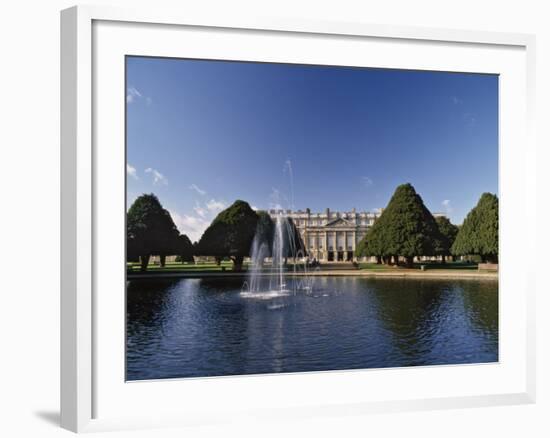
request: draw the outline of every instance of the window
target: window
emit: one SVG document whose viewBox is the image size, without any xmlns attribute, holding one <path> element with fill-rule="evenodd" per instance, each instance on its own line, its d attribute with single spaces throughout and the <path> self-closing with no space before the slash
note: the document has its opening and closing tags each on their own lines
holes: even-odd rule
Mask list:
<svg viewBox="0 0 550 438">
<path fill-rule="evenodd" d="M 354 235 L 352 233 L 348 233 L 347 238 L 347 243 L 346 241 L 347 249 L 349 250 L 353 250 L 354 239 Z"/>
<path fill-rule="evenodd" d="M 339 250 L 343 249 L 343 248 L 345 245 L 344 233 L 340 232 L 338 232 L 337 235 L 337 245 L 336 245 L 339 249 Z"/>
</svg>

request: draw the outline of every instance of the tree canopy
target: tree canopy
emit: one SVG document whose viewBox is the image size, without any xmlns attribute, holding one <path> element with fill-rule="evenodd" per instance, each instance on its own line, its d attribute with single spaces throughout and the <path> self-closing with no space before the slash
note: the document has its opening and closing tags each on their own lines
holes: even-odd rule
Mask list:
<svg viewBox="0 0 550 438">
<path fill-rule="evenodd" d="M 477 205 L 469 212 L 456 237 L 451 249 L 452 254 L 457 255 L 479 255 L 485 261 L 498 262 L 498 199 L 496 195 L 489 193 L 483 193 Z"/>
<path fill-rule="evenodd" d="M 377 232 L 378 226 L 378 220 L 373 225 L 373 226 L 369 228 L 366 234 L 356 246 L 356 253 L 355 251 L 357 257 L 369 257 L 374 256 L 378 258 L 378 259 L 385 255 L 386 255 L 380 238 L 382 233 Z"/>
<path fill-rule="evenodd" d="M 440 239 L 436 241 L 436 255 L 449 256 L 451 255 L 451 248 L 454 242 L 458 232 L 458 227 L 450 222 L 448 218 L 443 216 L 439 216 L 435 219 L 438 226 L 440 234 Z"/>
<path fill-rule="evenodd" d="M 406 258 L 408 264 L 412 264 L 414 256 L 434 255 L 436 250 L 436 242 L 441 238 L 437 224 L 433 216 L 425 206 L 421 198 L 416 192 L 413 186 L 407 183 L 397 187 L 389 203 L 360 244 L 360 250 L 366 255 L 389 256 L 401 256 Z"/>
<path fill-rule="evenodd" d="M 174 253 L 180 257 L 182 263 L 187 262 L 195 262 L 193 257 L 195 249 L 188 236 L 184 234 L 179 234 L 177 241 L 175 251 Z"/>
<path fill-rule="evenodd" d="M 258 220 L 258 216 L 251 208 L 247 202 L 241 200 L 237 200 L 229 207 L 218 214 L 203 234 L 197 246 L 197 255 L 212 256 L 220 258 L 229 257 L 233 260 L 233 269 L 237 271 L 241 270 L 244 257 L 249 256 L 251 246 L 254 236 Z"/>
<path fill-rule="evenodd" d="M 167 210 L 163 208 L 157 197 L 153 194 L 143 194 L 136 199 L 130 208 L 127 213 L 127 260 L 135 260 L 138 256 L 141 260 L 142 266 L 142 270 L 146 270 L 149 259 L 151 255 L 166 255 L 173 251 L 174 245 L 179 236 L 179 232 Z"/>
</svg>

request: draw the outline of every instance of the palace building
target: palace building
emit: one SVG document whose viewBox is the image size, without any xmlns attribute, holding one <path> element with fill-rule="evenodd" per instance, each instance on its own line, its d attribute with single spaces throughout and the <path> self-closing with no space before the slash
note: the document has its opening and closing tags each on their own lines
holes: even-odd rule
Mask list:
<svg viewBox="0 0 550 438">
<path fill-rule="evenodd" d="M 282 213 L 293 220 L 300 233 L 310 258 L 323 262 L 348 262 L 356 260 L 355 253 L 356 246 L 365 235 L 367 231 L 381 214 L 383 209 L 378 209 L 373 212 L 357 212 L 354 208 L 349 212 L 332 211 L 328 208 L 322 213 L 312 213 L 309 208 L 304 211 L 300 210 L 295 211 L 287 210 L 269 210 L 269 215 L 273 218 Z M 440 213 L 435 213 L 434 217 L 446 215 Z"/>
</svg>

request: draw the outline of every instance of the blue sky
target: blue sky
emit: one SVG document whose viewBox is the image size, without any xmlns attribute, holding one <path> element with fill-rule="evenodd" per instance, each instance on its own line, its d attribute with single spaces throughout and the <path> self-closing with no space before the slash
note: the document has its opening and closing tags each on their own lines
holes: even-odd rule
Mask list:
<svg viewBox="0 0 550 438">
<path fill-rule="evenodd" d="M 128 57 L 127 62 L 127 175 L 129 204 L 142 193 L 155 193 L 172 215 L 180 231 L 197 240 L 216 214 L 237 199 L 247 200 L 254 208 L 265 209 L 277 206 L 315 211 L 356 209 L 369 211 L 386 206 L 397 184 L 411 182 L 432 212 L 446 212 L 454 223 L 460 224 L 483 192 L 498 193 L 498 77 L 490 75 L 337 67 Z"/>
</svg>

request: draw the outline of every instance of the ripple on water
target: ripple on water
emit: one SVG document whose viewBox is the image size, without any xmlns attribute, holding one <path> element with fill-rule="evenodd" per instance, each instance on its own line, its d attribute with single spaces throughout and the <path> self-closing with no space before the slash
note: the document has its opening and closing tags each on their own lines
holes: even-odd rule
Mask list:
<svg viewBox="0 0 550 438">
<path fill-rule="evenodd" d="M 131 380 L 182 377 L 393 367 L 423 365 L 491 362 L 498 361 L 498 282 L 401 279 L 382 279 L 319 277 L 313 290 L 298 290 L 299 284 L 287 280 L 287 290 L 275 290 L 259 293 L 242 291 L 242 281 L 238 279 L 222 279 L 132 280 L 127 287 L 127 378 Z"/>
</svg>

